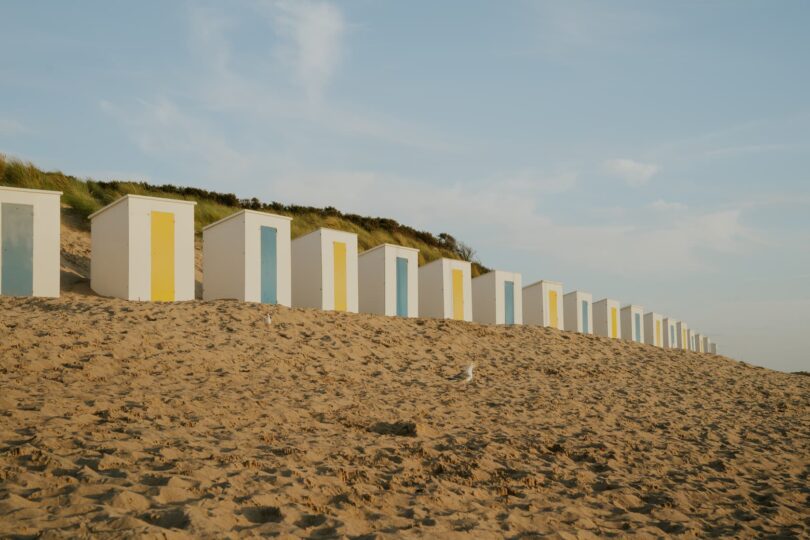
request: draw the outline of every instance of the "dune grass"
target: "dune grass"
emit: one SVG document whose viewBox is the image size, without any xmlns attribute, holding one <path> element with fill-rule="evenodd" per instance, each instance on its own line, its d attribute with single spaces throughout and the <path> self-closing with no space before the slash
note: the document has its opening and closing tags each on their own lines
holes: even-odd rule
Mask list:
<svg viewBox="0 0 810 540">
<path fill-rule="evenodd" d="M 473 277 L 490 271 L 476 260 L 474 250 L 447 233 L 436 235 L 407 226 L 390 219 L 347 214 L 330 207 L 324 208 L 261 202 L 256 199 L 238 199 L 235 195 L 207 191 L 195 188 L 168 185 L 156 186 L 141 182 L 114 181 L 104 182 L 77 178 L 58 171 L 43 171 L 32 164 L 9 158 L 0 153 L 0 185 L 15 187 L 63 191 L 62 203 L 84 217 L 128 194 L 153 196 L 195 201 L 195 229 L 199 235 L 203 227 L 242 209 L 258 210 L 292 217 L 292 237 L 295 238 L 322 227 L 357 233 L 360 252 L 384 243 L 396 244 L 419 249 L 419 265 L 443 257 L 471 261 Z M 89 220 L 84 224 L 89 228 Z"/>
</svg>

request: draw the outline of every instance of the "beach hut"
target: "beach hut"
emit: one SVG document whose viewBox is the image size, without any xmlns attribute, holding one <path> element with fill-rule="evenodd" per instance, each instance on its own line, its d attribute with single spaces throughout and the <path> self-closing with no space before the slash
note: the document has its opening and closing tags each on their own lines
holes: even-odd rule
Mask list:
<svg viewBox="0 0 810 540">
<path fill-rule="evenodd" d="M 155 301 L 172 301 L 193 300 L 195 296 L 194 202 L 137 195 L 127 195 L 89 216 L 91 223 L 91 287 L 97 294 L 132 300 Z"/>
<path fill-rule="evenodd" d="M 716 343 L 712 342 L 710 344 L 710 353 L 714 355 L 718 354 L 717 353 L 717 347 Z"/>
<path fill-rule="evenodd" d="M 690 329 L 687 331 L 688 335 L 688 350 L 693 351 L 693 352 L 697 350 L 695 346 L 695 340 L 696 332 Z"/>
<path fill-rule="evenodd" d="M 444 258 L 439 258 L 419 268 L 419 316 L 471 321 L 472 316 L 471 264 L 466 261 Z"/>
<path fill-rule="evenodd" d="M 292 241 L 292 303 L 294 307 L 305 307 L 358 313 L 358 273 L 357 234 L 325 228 L 321 228 Z"/>
<path fill-rule="evenodd" d="M 241 210 L 203 228 L 203 299 L 208 300 L 227 298 L 250 302 L 291 306 L 291 251 L 290 228 L 291 218 L 252 210 Z"/>
<path fill-rule="evenodd" d="M 522 288 L 523 310 L 524 323 L 555 328 L 562 330 L 564 322 L 563 287 L 561 282 L 542 280 Z"/>
<path fill-rule="evenodd" d="M 701 353 L 705 352 L 703 347 L 704 343 L 703 341 L 704 337 L 701 333 L 696 333 L 694 337 L 694 342 L 695 352 Z"/>
<path fill-rule="evenodd" d="M 676 347 L 682 350 L 689 350 L 689 333 L 688 326 L 684 321 L 679 321 L 675 324 L 677 328 L 676 333 L 677 340 Z"/>
<path fill-rule="evenodd" d="M 382 244 L 359 254 L 358 259 L 359 291 L 359 312 L 402 317 L 418 317 L 418 309 L 418 249 L 389 244 Z"/>
<path fill-rule="evenodd" d="M 472 279 L 473 320 L 485 324 L 522 324 L 523 319 L 522 312 L 522 279 L 521 274 L 507 271 L 496 270 Z"/>
<path fill-rule="evenodd" d="M 710 353 L 711 349 L 711 341 L 709 337 L 705 336 L 703 336 L 702 341 L 702 352 L 708 354 Z"/>
<path fill-rule="evenodd" d="M 564 330 L 569 331 L 590 334 L 594 333 L 594 322 L 592 304 L 592 294 L 581 291 L 573 291 L 564 295 L 563 299 L 564 315 Z"/>
<path fill-rule="evenodd" d="M 622 335 L 621 331 L 620 316 L 620 302 L 612 299 L 606 298 L 593 303 L 593 312 L 594 334 L 598 336 L 608 337 L 616 339 L 620 339 Z"/>
<path fill-rule="evenodd" d="M 643 307 L 638 305 L 631 305 L 623 306 L 621 310 L 621 322 L 623 339 L 640 343 L 644 342 L 644 328 Z"/>
<path fill-rule="evenodd" d="M 663 319 L 664 335 L 663 344 L 664 348 L 677 348 L 677 320 L 670 318 L 666 317 Z"/>
<path fill-rule="evenodd" d="M 665 331 L 664 320 L 662 316 L 653 312 L 649 312 L 644 315 L 644 341 L 645 343 L 659 347 L 664 347 L 664 337 Z"/>
<path fill-rule="evenodd" d="M 18 296 L 55 297 L 60 296 L 60 202 L 61 192 L 0 186 L 0 294 Z"/>
</svg>

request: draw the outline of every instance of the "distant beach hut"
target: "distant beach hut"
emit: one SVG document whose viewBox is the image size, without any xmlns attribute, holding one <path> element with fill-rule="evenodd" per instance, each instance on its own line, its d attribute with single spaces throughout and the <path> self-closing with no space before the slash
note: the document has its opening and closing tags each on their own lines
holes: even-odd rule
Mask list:
<svg viewBox="0 0 810 540">
<path fill-rule="evenodd" d="M 716 343 L 712 342 L 710 342 L 710 353 L 716 355 L 717 353 L 717 347 Z"/>
<path fill-rule="evenodd" d="M 678 339 L 677 338 L 677 320 L 666 317 L 663 319 L 664 335 L 663 346 L 668 349 L 677 348 Z"/>
<path fill-rule="evenodd" d="M 563 287 L 561 282 L 542 280 L 524 287 L 522 292 L 524 323 L 562 329 L 564 324 Z"/>
<path fill-rule="evenodd" d="M 704 349 L 704 336 L 700 333 L 696 333 L 694 337 L 694 342 L 695 352 L 701 353 L 705 352 Z"/>
<path fill-rule="evenodd" d="M 612 299 L 606 298 L 593 303 L 593 311 L 594 333 L 595 335 L 617 339 L 622 338 L 622 333 L 620 317 L 620 302 Z"/>
<path fill-rule="evenodd" d="M 208 300 L 229 298 L 243 301 L 291 306 L 291 254 L 290 223 L 292 218 L 250 210 L 241 210 L 203 228 L 203 299 Z"/>
<path fill-rule="evenodd" d="M 682 350 L 690 350 L 689 341 L 689 332 L 688 325 L 683 321 L 678 321 L 676 324 L 677 329 L 676 333 L 677 337 L 676 347 Z"/>
<path fill-rule="evenodd" d="M 486 324 L 503 324 L 507 325 L 522 324 L 523 320 L 522 311 L 522 279 L 521 274 L 507 271 L 496 270 L 472 279 L 473 317 L 474 321 Z"/>
<path fill-rule="evenodd" d="M 190 201 L 135 195 L 127 195 L 90 215 L 92 252 L 91 259 L 91 288 L 98 294 L 132 300 L 157 301 L 174 301 L 193 300 L 195 296 L 194 202 Z"/>
<path fill-rule="evenodd" d="M 702 350 L 701 352 L 708 354 L 710 353 L 711 349 L 711 341 L 709 337 L 703 335 L 702 340 Z"/>
<path fill-rule="evenodd" d="M 688 350 L 695 352 L 697 351 L 696 344 L 696 334 L 698 333 L 690 329 L 688 331 Z"/>
<path fill-rule="evenodd" d="M 59 297 L 60 293 L 60 203 L 61 192 L 20 188 L 0 187 L 0 294 L 16 296 Z"/>
<path fill-rule="evenodd" d="M 419 312 L 418 280 L 418 249 L 390 244 L 381 244 L 358 255 L 359 295 L 359 312 L 404 317 L 417 317 Z"/>
<path fill-rule="evenodd" d="M 325 228 L 321 228 L 292 241 L 292 304 L 296 307 L 305 307 L 358 313 L 358 271 L 357 234 Z"/>
<path fill-rule="evenodd" d="M 594 323 L 592 295 L 589 293 L 581 291 L 573 291 L 564 295 L 563 299 L 564 313 L 564 330 L 569 331 L 590 334 L 594 333 Z"/>
<path fill-rule="evenodd" d="M 662 316 L 653 312 L 649 312 L 644 315 L 644 341 L 645 343 L 659 347 L 664 347 L 664 339 L 665 331 L 664 320 Z"/>
<path fill-rule="evenodd" d="M 472 319 L 471 263 L 465 261 L 443 258 L 439 258 L 419 268 L 419 316 L 471 321 Z"/>
<path fill-rule="evenodd" d="M 643 343 L 644 329 L 643 307 L 631 304 L 623 307 L 621 310 L 621 317 L 622 335 L 623 339 L 636 342 Z"/>
</svg>

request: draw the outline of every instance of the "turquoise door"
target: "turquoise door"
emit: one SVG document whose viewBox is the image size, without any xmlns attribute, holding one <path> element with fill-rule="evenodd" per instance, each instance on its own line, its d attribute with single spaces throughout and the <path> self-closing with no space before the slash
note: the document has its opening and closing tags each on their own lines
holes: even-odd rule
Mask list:
<svg viewBox="0 0 810 540">
<path fill-rule="evenodd" d="M 640 342 L 641 340 L 641 314 L 636 313 L 634 317 L 634 323 L 635 321 L 634 327 L 635 341 Z"/>
<path fill-rule="evenodd" d="M 268 304 L 277 304 L 277 229 L 270 227 L 260 226 L 260 250 L 261 268 L 260 272 L 261 288 L 261 302 Z"/>
<path fill-rule="evenodd" d="M 582 323 L 583 333 L 590 333 L 589 322 L 589 303 L 584 300 L 581 302 L 582 310 Z"/>
<path fill-rule="evenodd" d="M 504 281 L 504 288 L 505 324 L 510 325 L 514 325 L 514 282 L 510 281 Z"/>
<path fill-rule="evenodd" d="M 408 260 L 405 258 L 397 257 L 396 262 L 396 312 L 397 316 L 408 317 Z"/>
<path fill-rule="evenodd" d="M 0 207 L 2 236 L 0 240 L 0 246 L 2 250 L 2 266 L 0 270 L 0 293 L 5 295 L 32 296 L 33 290 L 33 206 L 9 203 L 3 203 Z"/>
</svg>

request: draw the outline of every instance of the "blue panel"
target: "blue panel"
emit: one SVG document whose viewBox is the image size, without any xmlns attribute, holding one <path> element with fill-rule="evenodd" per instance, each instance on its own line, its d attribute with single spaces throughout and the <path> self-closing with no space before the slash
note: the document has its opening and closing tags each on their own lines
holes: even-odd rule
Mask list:
<svg viewBox="0 0 810 540">
<path fill-rule="evenodd" d="M 406 317 L 408 316 L 408 260 L 405 258 L 397 257 L 396 262 L 396 312 L 397 316 Z"/>
<path fill-rule="evenodd" d="M 635 323 L 634 328 L 635 332 L 635 341 L 640 342 L 641 340 L 641 315 L 637 313 L 635 315 Z"/>
<path fill-rule="evenodd" d="M 260 226 L 261 242 L 261 268 L 260 272 L 261 288 L 261 302 L 269 304 L 277 304 L 277 229 L 270 227 Z"/>
<path fill-rule="evenodd" d="M 504 297 L 505 315 L 504 320 L 507 325 L 514 325 L 514 282 L 510 281 L 504 281 Z"/>
<path fill-rule="evenodd" d="M 589 322 L 589 303 L 585 300 L 581 301 L 582 309 L 582 323 L 583 333 L 590 333 Z"/>
<path fill-rule="evenodd" d="M 0 268 L 0 293 L 7 295 L 29 296 L 33 294 L 33 206 L 9 203 L 3 203 L 0 207 L 2 236 L 0 243 L 2 250 L 2 268 Z"/>
</svg>

